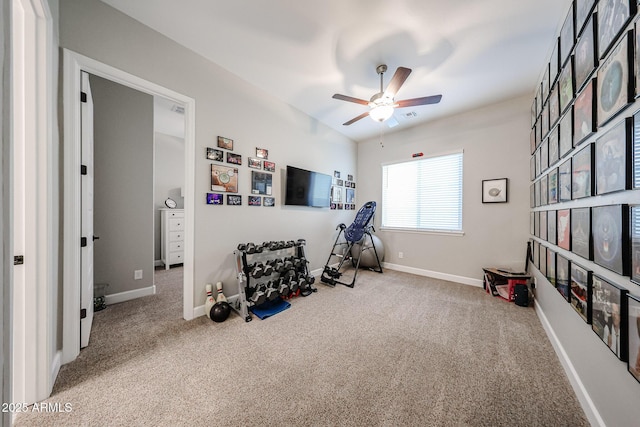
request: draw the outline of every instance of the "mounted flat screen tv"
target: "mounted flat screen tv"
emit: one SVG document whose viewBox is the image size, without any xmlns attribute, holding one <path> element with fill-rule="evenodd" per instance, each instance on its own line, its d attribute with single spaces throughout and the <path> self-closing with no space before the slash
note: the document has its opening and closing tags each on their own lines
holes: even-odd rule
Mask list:
<svg viewBox="0 0 640 427">
<path fill-rule="evenodd" d="M 285 205 L 291 205 L 317 207 L 330 207 L 330 196 L 332 180 L 331 176 L 290 166 L 287 166 L 286 187 Z"/>
</svg>

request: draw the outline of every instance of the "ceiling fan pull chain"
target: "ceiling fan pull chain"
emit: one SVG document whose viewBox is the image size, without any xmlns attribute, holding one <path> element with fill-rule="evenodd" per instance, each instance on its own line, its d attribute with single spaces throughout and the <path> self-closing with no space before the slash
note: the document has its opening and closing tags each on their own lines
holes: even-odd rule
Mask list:
<svg viewBox="0 0 640 427">
<path fill-rule="evenodd" d="M 384 126 L 382 122 L 380 122 L 380 144 L 381 148 L 384 148 L 383 138 L 384 134 Z"/>
</svg>

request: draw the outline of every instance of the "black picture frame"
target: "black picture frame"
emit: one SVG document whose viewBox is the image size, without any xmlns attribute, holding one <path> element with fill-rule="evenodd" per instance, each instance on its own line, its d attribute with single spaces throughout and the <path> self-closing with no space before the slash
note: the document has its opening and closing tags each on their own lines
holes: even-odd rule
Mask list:
<svg viewBox="0 0 640 427">
<path fill-rule="evenodd" d="M 548 169 L 549 165 L 549 138 L 547 138 L 543 141 L 541 145 L 540 156 L 540 161 L 541 171 L 544 172 Z"/>
<path fill-rule="evenodd" d="M 247 159 L 247 163 L 249 168 L 258 169 L 262 169 L 262 161 L 259 159 L 250 157 Z"/>
<path fill-rule="evenodd" d="M 218 148 L 222 148 L 228 150 L 233 150 L 234 142 L 232 139 L 221 136 L 217 136 L 217 146 Z"/>
<path fill-rule="evenodd" d="M 640 17 L 638 17 L 634 23 L 634 50 L 633 48 L 634 53 L 633 70 L 634 68 L 635 96 L 636 98 L 640 97 Z"/>
<path fill-rule="evenodd" d="M 593 244 L 591 232 L 591 207 L 584 207 L 582 208 L 575 208 L 571 209 L 571 251 L 587 260 L 593 259 Z"/>
<path fill-rule="evenodd" d="M 627 361 L 628 352 L 627 341 L 628 338 L 627 333 L 627 290 L 596 274 L 592 274 L 592 285 L 591 298 L 592 302 L 591 309 L 592 329 L 596 334 L 619 359 L 623 361 Z"/>
<path fill-rule="evenodd" d="M 636 0 L 600 0 L 598 6 L 598 12 L 597 16 L 598 26 L 598 46 L 599 58 L 604 57 L 636 11 Z"/>
<path fill-rule="evenodd" d="M 560 111 L 562 115 L 571 104 L 574 98 L 575 90 L 573 67 L 573 59 L 567 61 L 561 72 L 558 80 Z"/>
<path fill-rule="evenodd" d="M 537 137 L 536 132 L 536 128 L 535 126 L 531 129 L 530 136 L 530 154 L 534 154 L 537 144 Z"/>
<path fill-rule="evenodd" d="M 616 124 L 595 141 L 595 191 L 596 195 L 600 195 L 625 190 L 631 188 L 631 159 L 630 150 L 631 146 L 632 118 L 626 118 Z"/>
<path fill-rule="evenodd" d="M 542 113 L 540 117 L 541 129 L 541 137 L 542 139 L 546 138 L 548 133 L 550 129 L 549 124 L 549 111 L 548 104 L 545 104 L 542 109 Z"/>
<path fill-rule="evenodd" d="M 558 125 L 549 133 L 548 144 L 548 162 L 549 166 L 551 166 L 558 162 L 560 158 L 559 153 L 559 135 L 560 129 Z"/>
<path fill-rule="evenodd" d="M 262 196 L 258 196 L 250 195 L 248 199 L 248 205 L 251 206 L 262 206 Z"/>
<path fill-rule="evenodd" d="M 633 164 L 632 169 L 632 187 L 636 189 L 640 188 L 640 110 L 633 115 L 633 127 L 632 136 L 633 140 L 632 149 L 632 160 Z"/>
<path fill-rule="evenodd" d="M 560 119 L 559 128 L 558 135 L 559 133 L 558 154 L 559 158 L 565 157 L 573 148 L 573 118 L 572 109 L 566 112 L 564 116 Z"/>
<path fill-rule="evenodd" d="M 531 156 L 530 159 L 530 181 L 534 181 L 536 177 L 535 158 L 535 156 Z"/>
<path fill-rule="evenodd" d="M 548 174 L 548 204 L 554 204 L 558 203 L 558 169 L 554 167 Z"/>
<path fill-rule="evenodd" d="M 558 198 L 559 202 L 567 202 L 571 200 L 571 178 L 572 180 L 571 171 L 571 158 L 568 158 L 562 163 L 558 166 Z"/>
<path fill-rule="evenodd" d="M 206 159 L 216 161 L 220 162 L 224 162 L 224 152 L 221 150 L 216 149 L 211 147 L 207 147 L 206 150 Z"/>
<path fill-rule="evenodd" d="M 223 164 L 211 164 L 211 192 L 219 192 L 238 193 L 238 168 L 227 166 Z"/>
<path fill-rule="evenodd" d="M 536 211 L 535 213 L 534 211 L 534 234 L 536 237 L 540 237 L 540 232 L 539 234 L 540 226 L 540 211 Z"/>
<path fill-rule="evenodd" d="M 555 245 L 557 240 L 557 211 L 553 210 L 549 210 L 551 211 L 547 211 L 547 241 L 550 243 Z"/>
<path fill-rule="evenodd" d="M 548 203 L 548 175 L 543 175 L 539 181 L 540 183 L 540 206 L 546 206 Z"/>
<path fill-rule="evenodd" d="M 275 163 L 270 161 L 264 160 L 263 163 L 263 169 L 268 172 L 275 172 L 276 166 L 276 164 Z"/>
<path fill-rule="evenodd" d="M 541 84 L 542 86 L 542 95 L 543 105 L 545 105 L 549 96 L 550 90 L 550 67 L 548 63 L 547 63 L 545 67 L 543 76 Z"/>
<path fill-rule="evenodd" d="M 574 4 L 575 11 L 576 33 L 580 36 L 582 31 L 584 30 L 584 27 L 587 20 L 591 15 L 596 3 L 596 0 L 575 0 L 575 6 Z"/>
<path fill-rule="evenodd" d="M 556 289 L 563 297 L 567 302 L 571 301 L 570 274 L 570 263 L 569 259 L 562 255 L 558 253 L 556 256 Z"/>
<path fill-rule="evenodd" d="M 627 325 L 628 359 L 627 368 L 629 373 L 640 383 L 640 297 L 634 296 L 636 295 L 627 294 Z"/>
<path fill-rule="evenodd" d="M 540 243 L 536 240 L 534 242 L 533 258 L 534 264 L 539 271 L 541 271 L 540 268 L 540 255 L 541 247 Z"/>
<path fill-rule="evenodd" d="M 546 273 L 545 275 L 548 281 L 555 287 L 557 286 L 556 275 L 556 252 L 550 248 L 546 247 Z"/>
<path fill-rule="evenodd" d="M 630 236 L 631 264 L 631 270 L 630 275 L 631 281 L 637 284 L 640 284 L 640 205 L 630 206 L 630 228 L 629 232 Z"/>
<path fill-rule="evenodd" d="M 547 104 L 549 111 L 549 125 L 552 129 L 558 121 L 560 116 L 560 107 L 559 88 L 559 84 L 557 83 L 552 86 L 552 87 Z"/>
<path fill-rule="evenodd" d="M 553 44 L 553 48 L 549 63 L 550 77 L 550 83 L 553 84 L 557 80 L 558 74 L 560 68 L 559 59 L 559 49 L 560 39 L 561 38 L 557 37 Z"/>
<path fill-rule="evenodd" d="M 227 194 L 227 205 L 234 206 L 238 206 L 242 205 L 242 195 L 235 195 Z"/>
<path fill-rule="evenodd" d="M 539 180 L 534 183 L 534 186 L 535 207 L 541 206 L 541 194 L 540 196 L 541 190 L 541 180 Z"/>
<path fill-rule="evenodd" d="M 508 178 L 501 178 L 499 179 L 482 180 L 482 203 L 508 203 Z"/>
<path fill-rule="evenodd" d="M 531 184 L 530 187 L 530 208 L 534 208 L 536 207 L 535 202 L 535 184 Z"/>
<path fill-rule="evenodd" d="M 263 197 L 263 206 L 266 207 L 274 207 L 275 205 L 275 197 Z"/>
<path fill-rule="evenodd" d="M 540 213 L 539 228 L 539 238 L 542 240 L 547 241 L 548 237 L 548 229 L 547 220 L 548 218 L 547 211 L 541 211 Z"/>
<path fill-rule="evenodd" d="M 609 54 L 602 62 L 598 70 L 597 77 L 597 91 L 598 99 L 597 108 L 598 126 L 601 127 L 618 114 L 630 103 L 633 97 L 631 89 L 630 70 L 631 59 L 630 56 L 631 49 L 630 38 L 626 33 L 613 48 Z"/>
<path fill-rule="evenodd" d="M 575 78 L 576 90 L 579 91 L 587 81 L 589 77 L 594 71 L 597 65 L 597 60 L 595 50 L 595 35 L 594 18 L 590 18 L 585 28 L 576 45 L 574 56 Z"/>
<path fill-rule="evenodd" d="M 224 196 L 223 194 L 215 193 L 207 193 L 206 196 L 206 203 L 210 205 L 223 205 L 224 201 Z"/>
<path fill-rule="evenodd" d="M 592 315 L 590 294 L 591 296 L 592 275 L 592 271 L 588 270 L 572 261 L 571 265 L 570 288 L 571 286 L 570 303 L 574 309 L 587 324 L 592 324 L 591 315 Z"/>
<path fill-rule="evenodd" d="M 242 165 L 242 155 L 229 152 L 227 152 L 226 155 L 226 162 L 231 164 L 238 165 Z"/>
<path fill-rule="evenodd" d="M 597 97 L 593 95 L 597 84 L 597 79 L 591 79 L 577 96 L 573 106 L 573 116 L 574 120 L 573 129 L 573 147 L 577 146 L 597 130 Z"/>
<path fill-rule="evenodd" d="M 258 195 L 264 195 L 271 196 L 273 189 L 273 175 L 269 173 L 255 171 L 251 171 L 251 194 Z M 251 199 L 248 200 L 251 202 Z"/>
<path fill-rule="evenodd" d="M 575 40 L 574 23 L 574 14 L 573 3 L 571 3 L 569 10 L 562 25 L 560 33 L 560 64 L 563 65 L 567 62 L 573 48 Z"/>
<path fill-rule="evenodd" d="M 572 250 L 571 249 L 571 209 L 561 209 L 556 212 L 557 227 L 557 243 L 556 241 L 557 246 L 568 251 Z"/>
<path fill-rule="evenodd" d="M 592 196 L 593 180 L 593 143 L 589 143 L 572 156 L 572 199 L 578 199 Z"/>
<path fill-rule="evenodd" d="M 629 211 L 627 205 L 608 205 L 592 207 L 592 219 L 593 261 L 597 264 L 614 272 L 621 275 L 629 275 L 628 248 L 628 234 L 629 226 L 628 217 Z"/>
</svg>

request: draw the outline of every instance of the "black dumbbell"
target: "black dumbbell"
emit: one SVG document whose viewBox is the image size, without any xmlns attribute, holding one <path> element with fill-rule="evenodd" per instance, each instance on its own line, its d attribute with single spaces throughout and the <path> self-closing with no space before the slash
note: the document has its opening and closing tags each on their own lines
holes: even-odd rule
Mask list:
<svg viewBox="0 0 640 427">
<path fill-rule="evenodd" d="M 268 262 L 264 267 L 264 270 L 263 274 L 264 276 L 268 276 L 272 274 L 273 272 L 273 268 L 272 264 Z"/>
<path fill-rule="evenodd" d="M 252 278 L 258 279 L 264 275 L 264 266 L 262 263 L 258 263 L 250 266 L 251 272 L 250 274 Z"/>
<path fill-rule="evenodd" d="M 238 243 L 237 249 L 240 251 L 246 251 L 247 247 L 247 245 L 243 243 L 239 244 Z"/>
<path fill-rule="evenodd" d="M 254 292 L 249 299 L 249 300 L 254 306 L 258 306 L 266 301 L 266 295 L 264 291 L 259 288 L 259 289 Z"/>
<path fill-rule="evenodd" d="M 256 245 L 253 243 L 248 243 L 247 242 L 246 247 L 245 251 L 249 254 L 252 254 L 256 252 Z"/>
<path fill-rule="evenodd" d="M 272 301 L 276 299 L 279 295 L 278 289 L 277 288 L 274 283 L 274 282 L 269 281 L 267 285 L 267 287 L 265 293 L 267 300 Z"/>
</svg>

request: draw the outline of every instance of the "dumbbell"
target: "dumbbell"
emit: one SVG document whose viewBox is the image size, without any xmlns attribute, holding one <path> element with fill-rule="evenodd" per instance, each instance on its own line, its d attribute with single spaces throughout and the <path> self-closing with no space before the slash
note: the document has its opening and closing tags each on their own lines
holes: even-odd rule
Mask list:
<svg viewBox="0 0 640 427">
<path fill-rule="evenodd" d="M 297 241 L 297 245 L 300 246 L 306 245 L 306 240 L 304 239 L 298 239 Z"/>
<path fill-rule="evenodd" d="M 289 293 L 290 288 L 289 287 L 287 283 L 281 278 L 278 281 L 277 285 L 278 287 L 278 291 L 279 295 L 283 296 L 287 296 Z"/>
<path fill-rule="evenodd" d="M 246 251 L 247 249 L 247 245 L 243 243 L 239 244 L 238 243 L 237 249 L 240 251 Z"/>
<path fill-rule="evenodd" d="M 295 246 L 295 242 L 292 240 L 288 240 L 290 241 L 287 241 L 285 245 L 286 245 L 286 248 L 290 248 Z"/>
<path fill-rule="evenodd" d="M 249 301 L 253 303 L 254 306 L 258 306 L 266 301 L 266 295 L 264 291 L 264 285 L 262 285 L 250 296 Z"/>
<path fill-rule="evenodd" d="M 245 251 L 249 254 L 257 253 L 256 252 L 256 245 L 253 243 L 247 243 L 246 246 Z"/>
<path fill-rule="evenodd" d="M 265 290 L 266 297 L 268 301 L 272 301 L 276 299 L 279 295 L 278 289 L 276 287 L 274 283 L 275 282 L 269 281 L 267 285 L 266 292 Z"/>
<path fill-rule="evenodd" d="M 250 273 L 249 273 L 253 278 L 258 279 L 264 275 L 264 265 L 261 263 L 255 263 L 257 264 L 252 264 L 247 267 L 250 269 Z"/>
<path fill-rule="evenodd" d="M 274 269 L 273 268 L 272 262 L 267 262 L 265 266 L 264 265 L 264 270 L 263 275 L 266 276 L 270 276 L 273 272 Z"/>
</svg>

